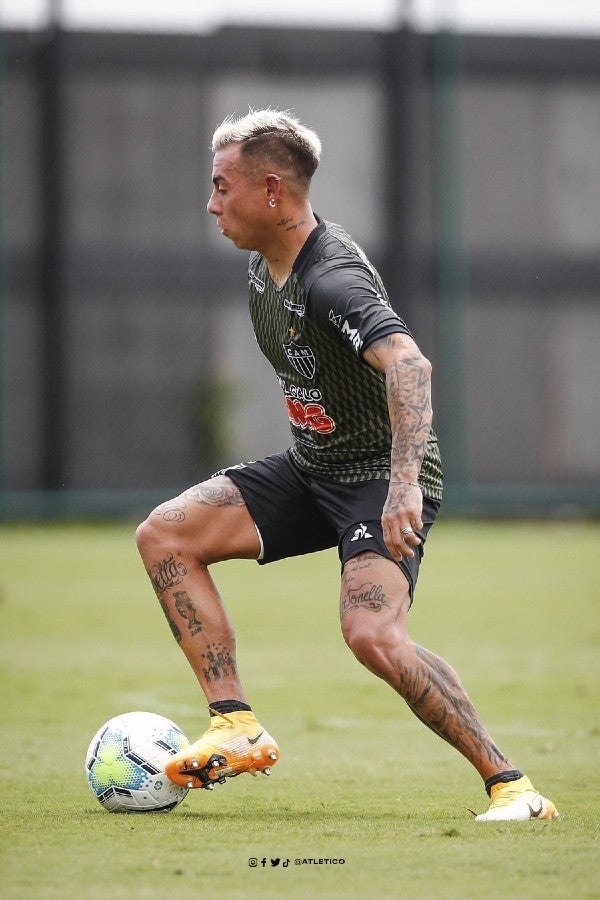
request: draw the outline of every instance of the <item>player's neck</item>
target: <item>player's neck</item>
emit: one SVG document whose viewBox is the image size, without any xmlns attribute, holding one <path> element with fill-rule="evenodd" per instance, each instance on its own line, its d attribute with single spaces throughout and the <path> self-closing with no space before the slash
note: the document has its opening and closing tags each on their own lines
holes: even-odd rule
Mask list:
<svg viewBox="0 0 600 900">
<path fill-rule="evenodd" d="M 304 209 L 285 211 L 278 217 L 268 245 L 263 251 L 263 255 L 266 259 L 271 277 L 277 287 L 281 288 L 289 276 L 296 258 L 309 235 L 318 224 L 309 205 Z"/>
</svg>

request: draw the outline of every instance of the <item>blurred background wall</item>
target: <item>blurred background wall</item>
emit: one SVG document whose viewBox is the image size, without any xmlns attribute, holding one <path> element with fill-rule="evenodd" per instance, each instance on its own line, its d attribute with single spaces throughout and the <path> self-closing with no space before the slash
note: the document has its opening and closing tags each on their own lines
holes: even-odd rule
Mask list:
<svg viewBox="0 0 600 900">
<path fill-rule="evenodd" d="M 600 513 L 600 163 L 600 39 L 417 33 L 404 26 L 387 32 L 229 26 L 207 36 L 66 31 L 51 27 L 37 32 L 6 30 L 2 33 L 0 381 L 0 516 L 139 512 L 225 465 L 287 447 L 289 432 L 281 391 L 254 342 L 246 310 L 246 257 L 221 237 L 205 208 L 210 190 L 212 130 L 228 114 L 266 105 L 292 109 L 323 138 L 323 159 L 313 183 L 313 206 L 321 216 L 342 223 L 365 248 L 386 279 L 393 304 L 433 363 L 436 421 L 446 465 L 449 511 L 489 514 Z"/>
</svg>

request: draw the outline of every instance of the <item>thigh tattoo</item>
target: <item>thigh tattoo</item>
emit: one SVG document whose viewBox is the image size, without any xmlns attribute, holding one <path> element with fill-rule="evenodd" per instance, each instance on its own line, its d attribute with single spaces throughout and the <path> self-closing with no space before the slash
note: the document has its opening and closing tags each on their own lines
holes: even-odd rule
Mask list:
<svg viewBox="0 0 600 900">
<path fill-rule="evenodd" d="M 377 613 L 386 608 L 391 610 L 391 605 L 387 598 L 382 584 L 368 579 L 371 560 L 380 559 L 378 554 L 363 554 L 350 560 L 345 564 L 342 579 L 342 592 L 340 602 L 340 617 L 341 621 L 348 613 L 358 609 L 362 609 Z"/>
</svg>

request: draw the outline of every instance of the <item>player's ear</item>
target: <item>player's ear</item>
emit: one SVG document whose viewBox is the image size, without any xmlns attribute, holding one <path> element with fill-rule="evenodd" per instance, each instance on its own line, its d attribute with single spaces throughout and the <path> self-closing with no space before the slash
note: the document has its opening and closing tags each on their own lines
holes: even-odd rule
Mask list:
<svg viewBox="0 0 600 900">
<path fill-rule="evenodd" d="M 267 196 L 267 200 L 271 206 L 276 205 L 280 198 L 281 182 L 281 178 L 277 175 L 273 173 L 270 173 L 265 176 L 265 184 Z"/>
</svg>

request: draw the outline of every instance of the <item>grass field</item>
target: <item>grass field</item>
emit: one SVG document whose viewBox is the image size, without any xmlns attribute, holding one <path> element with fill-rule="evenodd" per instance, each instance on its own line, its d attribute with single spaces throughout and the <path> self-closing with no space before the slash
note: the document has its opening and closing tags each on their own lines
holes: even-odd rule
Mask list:
<svg viewBox="0 0 600 900">
<path fill-rule="evenodd" d="M 361 669 L 342 642 L 337 621 L 338 562 L 334 552 L 260 568 L 250 561 L 216 566 L 215 575 L 237 627 L 239 663 L 255 712 L 279 741 L 283 755 L 270 778 L 242 776 L 211 792 L 195 791 L 170 815 L 110 815 L 99 806 L 86 785 L 83 764 L 89 739 L 103 721 L 120 712 L 144 708 L 171 717 L 194 739 L 207 724 L 204 702 L 157 605 L 134 547 L 132 525 L 0 527 L 0 639 L 2 648 L 1 861 L 1 898 L 365 898 L 573 898 L 600 897 L 599 803 L 600 721 L 599 524 L 468 524 L 446 520 L 432 534 L 412 616 L 413 637 L 455 665 L 500 747 L 556 802 L 563 816 L 561 822 L 477 825 L 465 807 L 484 810 L 487 800 L 477 775 L 463 759 L 419 724 L 389 688 Z M 346 861 L 295 864 L 295 859 Z"/>
</svg>

